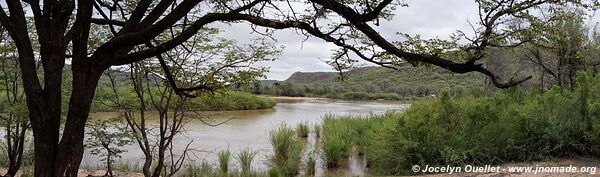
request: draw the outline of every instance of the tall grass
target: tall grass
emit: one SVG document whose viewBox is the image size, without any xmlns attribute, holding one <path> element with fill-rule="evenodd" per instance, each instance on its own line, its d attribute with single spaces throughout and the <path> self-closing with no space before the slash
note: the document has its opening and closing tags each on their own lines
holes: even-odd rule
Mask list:
<svg viewBox="0 0 600 177">
<path fill-rule="evenodd" d="M 339 160 L 345 158 L 349 156 L 351 152 L 351 133 L 348 126 L 344 123 L 340 121 L 336 121 L 334 115 L 325 115 L 323 121 L 323 132 L 322 143 L 324 158 L 326 161 L 328 167 L 339 167 Z"/>
<path fill-rule="evenodd" d="M 272 144 L 274 152 L 270 159 L 270 163 L 271 169 L 269 170 L 269 174 L 281 174 L 287 177 L 297 176 L 299 172 L 301 155 L 303 147 L 302 143 L 299 140 L 294 130 L 286 125 L 287 124 L 283 124 L 275 130 L 269 131 L 271 146 Z"/>
<path fill-rule="evenodd" d="M 208 177 L 219 176 L 215 171 L 211 165 L 206 161 L 202 161 L 200 165 L 199 166 L 190 164 L 186 165 L 186 166 L 178 175 L 178 176 L 185 177 Z"/>
<path fill-rule="evenodd" d="M 309 127 L 307 122 L 302 122 L 298 124 L 296 128 L 296 131 L 299 137 L 305 138 L 308 137 L 309 131 Z"/>
<path fill-rule="evenodd" d="M 244 176 L 250 176 L 251 172 L 251 168 L 252 162 L 254 158 L 257 154 L 257 152 L 249 148 L 245 148 L 238 153 L 237 158 L 241 166 L 242 174 Z"/>
<path fill-rule="evenodd" d="M 316 167 L 316 156 L 314 151 L 310 151 L 312 152 L 309 152 L 307 157 L 305 169 L 305 175 L 308 176 L 313 176 L 315 175 Z"/>
<path fill-rule="evenodd" d="M 0 167 L 8 167 L 9 163 L 8 152 L 5 146 L 5 140 L 0 140 Z"/>
<path fill-rule="evenodd" d="M 317 138 L 319 138 L 321 135 L 321 125 L 317 124 L 315 124 L 314 127 L 314 131 Z"/>
<path fill-rule="evenodd" d="M 227 149 L 223 150 L 221 150 L 217 153 L 218 157 L 220 171 L 224 176 L 228 176 L 227 175 L 229 171 L 229 164 L 231 157 L 231 152 Z"/>
<path fill-rule="evenodd" d="M 119 159 L 114 163 L 113 168 L 113 170 L 117 171 L 136 172 L 141 172 L 142 170 L 142 168 L 140 164 L 136 162 L 133 162 L 121 159 Z"/>
</svg>

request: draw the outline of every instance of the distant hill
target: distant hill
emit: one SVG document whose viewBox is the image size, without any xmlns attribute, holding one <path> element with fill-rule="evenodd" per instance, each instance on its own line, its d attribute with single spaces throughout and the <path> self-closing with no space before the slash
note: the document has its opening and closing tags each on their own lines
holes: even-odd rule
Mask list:
<svg viewBox="0 0 600 177">
<path fill-rule="evenodd" d="M 286 82 L 299 83 L 324 83 L 331 82 L 335 81 L 339 74 L 334 72 L 294 72 L 289 78 L 285 80 Z"/>
<path fill-rule="evenodd" d="M 386 82 L 399 82 L 399 84 L 428 84 L 441 82 L 442 83 L 466 84 L 469 82 L 475 84 L 486 78 L 479 73 L 456 74 L 443 69 L 435 68 L 430 68 L 420 67 L 416 68 L 411 66 L 405 65 L 396 70 L 380 67 L 364 67 L 345 72 L 346 82 L 364 82 L 368 83 L 385 81 Z M 294 84 L 310 84 L 339 82 L 340 73 L 336 72 L 295 72 L 283 82 L 290 82 Z"/>
<path fill-rule="evenodd" d="M 442 90 L 454 90 L 468 88 L 483 88 L 485 78 L 482 74 L 476 73 L 456 74 L 437 67 L 414 67 L 409 65 L 405 65 L 396 70 L 380 67 L 365 67 L 352 70 L 345 73 L 346 81 L 339 81 L 340 74 L 336 72 L 298 72 L 294 73 L 287 79 L 284 82 L 299 86 L 303 86 L 308 89 L 313 89 L 309 92 L 330 92 L 328 91 L 315 91 L 315 89 L 320 89 L 326 87 L 326 89 L 335 88 L 334 90 L 373 93 L 395 93 L 407 96 L 421 96 L 430 94 L 434 94 Z"/>
</svg>

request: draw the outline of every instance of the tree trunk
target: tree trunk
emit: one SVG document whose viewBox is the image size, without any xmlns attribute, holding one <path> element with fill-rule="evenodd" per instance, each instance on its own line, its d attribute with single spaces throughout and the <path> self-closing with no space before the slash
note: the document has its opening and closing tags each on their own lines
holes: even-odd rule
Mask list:
<svg viewBox="0 0 600 177">
<path fill-rule="evenodd" d="M 73 64 L 73 84 L 65 126 L 62 139 L 59 145 L 59 152 L 58 150 L 56 173 L 60 176 L 66 172 L 66 176 L 72 176 L 76 177 L 83 154 L 83 143 L 85 132 L 85 124 L 89 115 L 90 109 L 97 85 L 103 69 L 95 69 L 91 63 Z"/>
</svg>

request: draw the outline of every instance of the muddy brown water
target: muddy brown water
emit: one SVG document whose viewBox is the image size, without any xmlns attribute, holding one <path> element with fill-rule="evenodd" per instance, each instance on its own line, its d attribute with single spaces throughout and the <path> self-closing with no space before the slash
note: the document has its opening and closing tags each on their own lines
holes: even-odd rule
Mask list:
<svg viewBox="0 0 600 177">
<path fill-rule="evenodd" d="M 267 131 L 277 128 L 283 123 L 294 127 L 301 122 L 308 122 L 312 131 L 314 124 L 321 123 L 323 115 L 327 114 L 346 115 L 358 115 L 381 114 L 387 111 L 401 111 L 407 108 L 410 104 L 399 102 L 373 101 L 347 101 L 324 99 L 276 99 L 278 103 L 274 108 L 261 110 L 233 111 L 203 112 L 206 116 L 204 120 L 212 123 L 227 122 L 218 126 L 210 126 L 198 120 L 193 120 L 186 125 L 186 132 L 177 138 L 175 142 L 175 149 L 180 151 L 190 142 L 192 148 L 196 150 L 189 158 L 189 163 L 199 164 L 203 159 L 216 166 L 218 162 L 216 152 L 222 149 L 229 149 L 234 157 L 242 148 L 250 148 L 259 152 L 252 164 L 254 170 L 264 170 L 268 168 L 267 160 L 272 151 Z M 341 172 L 354 176 L 364 176 L 365 158 L 353 154 L 348 160 L 347 166 Z M 123 160 L 132 163 L 142 163 L 142 152 L 138 149 L 137 144 L 122 147 L 128 152 L 121 154 Z M 100 157 L 86 151 L 82 163 L 82 167 L 94 167 L 100 165 Z M 91 113 L 91 119 L 103 119 L 118 116 L 116 112 Z M 321 159 L 317 159 L 317 176 L 322 176 L 325 172 L 324 166 Z M 318 141 L 315 135 L 311 133 L 307 141 L 311 149 Z M 240 165 L 236 160 L 232 157 L 230 166 L 236 168 Z M 149 115 L 154 117 L 158 115 Z"/>
</svg>

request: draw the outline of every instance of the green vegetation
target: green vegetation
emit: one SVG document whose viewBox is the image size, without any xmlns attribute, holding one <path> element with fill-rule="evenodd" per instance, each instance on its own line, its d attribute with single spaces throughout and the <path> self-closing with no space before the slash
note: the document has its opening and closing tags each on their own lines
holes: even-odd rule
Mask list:
<svg viewBox="0 0 600 177">
<path fill-rule="evenodd" d="M 316 156 L 314 151 L 312 151 L 308 153 L 308 156 L 306 162 L 305 171 L 305 175 L 309 176 L 313 176 L 315 175 L 316 167 Z"/>
<path fill-rule="evenodd" d="M 250 92 L 257 94 L 261 94 L 287 96 L 298 96 L 325 97 L 337 99 L 356 100 L 393 100 L 414 99 L 440 93 L 441 89 L 448 89 L 454 92 L 460 92 L 474 88 L 479 88 L 483 87 L 484 77 L 475 73 L 463 74 L 453 74 L 445 70 L 437 68 L 418 68 L 408 65 L 400 65 L 398 70 L 393 70 L 381 67 L 371 67 L 357 68 L 344 73 L 345 80 L 341 81 L 337 78 L 341 77 L 338 72 L 296 72 L 283 82 L 262 82 L 258 81 L 241 89 Z"/>
<path fill-rule="evenodd" d="M 229 172 L 225 175 L 219 172 L 212 166 L 207 161 L 203 161 L 198 165 L 194 165 L 190 164 L 185 166 L 180 173 L 179 173 L 175 176 L 188 177 L 263 177 L 268 175 L 264 173 L 262 172 L 254 172 L 254 171 L 247 173 L 241 172 L 237 170 L 233 170 Z"/>
<path fill-rule="evenodd" d="M 572 89 L 557 87 L 543 93 L 529 93 L 517 88 L 485 95 L 455 97 L 446 93 L 437 98 L 415 103 L 403 113 L 389 113 L 382 115 L 372 115 L 368 117 L 326 117 L 324 124 L 324 139 L 332 134 L 331 129 L 341 132 L 334 133 L 338 139 L 352 139 L 352 143 L 362 148 L 374 173 L 390 175 L 414 175 L 410 167 L 415 164 L 442 165 L 475 165 L 496 164 L 513 161 L 528 161 L 578 155 L 600 155 L 600 77 L 594 77 L 589 73 L 581 72 L 575 79 L 575 85 Z M 323 139 L 325 154 L 332 153 L 340 157 L 348 152 L 347 148 L 337 147 L 333 150 L 327 150 L 327 146 L 334 146 Z M 348 128 L 353 133 L 348 133 Z"/>
<path fill-rule="evenodd" d="M 343 122 L 337 120 L 343 120 L 341 119 L 337 119 L 332 115 L 325 115 L 323 121 L 323 134 L 322 143 L 324 159 L 326 160 L 328 167 L 337 167 L 340 165 L 339 162 L 340 159 L 345 158 L 349 156 L 351 152 L 351 143 L 352 136 L 350 131 L 348 125 Z"/>
<path fill-rule="evenodd" d="M 270 137 L 270 141 L 274 151 L 273 155 L 270 158 L 270 164 L 271 168 L 269 171 L 269 176 L 280 176 L 291 177 L 299 175 L 301 155 L 303 146 L 294 130 L 286 125 L 287 124 L 282 124 L 279 128 L 275 130 L 271 130 L 269 133 Z"/>
<path fill-rule="evenodd" d="M 231 158 L 231 154 L 229 150 L 227 149 L 225 150 L 221 150 L 217 153 L 218 157 L 219 164 L 219 168 L 222 175 L 227 176 L 227 175 L 229 171 L 229 163 Z"/>
<path fill-rule="evenodd" d="M 186 177 L 209 177 L 216 176 L 214 170 L 207 161 L 202 161 L 199 166 L 195 165 L 187 165 L 182 171 L 179 175 L 179 176 Z"/>
<path fill-rule="evenodd" d="M 296 128 L 296 131 L 299 137 L 305 138 L 308 137 L 309 131 L 309 127 L 307 122 L 302 122 L 298 124 Z"/>
<path fill-rule="evenodd" d="M 121 119 L 117 118 L 112 118 L 107 120 L 97 120 L 90 122 L 88 126 L 90 130 L 86 134 L 88 135 L 86 147 L 89 149 L 91 154 L 101 156 L 101 161 L 105 164 L 106 170 L 106 174 L 103 176 L 113 176 L 113 164 L 116 158 L 121 158 L 120 154 L 127 151 L 120 148 L 124 146 L 133 143 L 133 134 L 129 130 L 126 125 L 122 124 Z"/>
<path fill-rule="evenodd" d="M 239 162 L 240 163 L 242 172 L 241 172 L 243 176 L 249 176 L 252 172 L 251 165 L 254 158 L 257 154 L 257 152 L 249 148 L 244 148 L 246 149 L 241 150 L 237 156 L 237 159 Z"/>
<path fill-rule="evenodd" d="M 236 91 L 228 91 L 226 92 L 216 92 L 213 94 L 210 93 L 201 95 L 199 97 L 187 99 L 186 103 L 192 110 L 199 111 L 220 111 L 243 110 L 268 109 L 274 107 L 276 103 L 272 98 L 254 95 L 248 92 Z M 114 93 L 107 88 L 100 87 L 98 91 L 97 98 L 94 102 L 93 109 L 95 111 L 116 111 L 115 107 L 117 106 L 106 102 Z M 132 88 L 128 89 L 124 88 L 118 88 L 117 92 L 120 94 L 123 99 L 125 106 L 133 107 L 138 106 L 136 102 L 135 104 L 136 96 Z"/>
<path fill-rule="evenodd" d="M 317 124 L 313 126 L 315 127 L 314 128 L 315 135 L 318 139 L 321 135 L 321 125 Z"/>
<path fill-rule="evenodd" d="M 203 95 L 197 98 L 190 99 L 191 107 L 196 110 L 224 111 L 233 110 L 246 110 L 263 109 L 272 108 L 277 103 L 272 99 L 267 97 L 259 96 L 254 95 L 250 93 L 237 91 L 231 91 L 222 93 L 207 94 Z"/>
<path fill-rule="evenodd" d="M 116 161 L 113 169 L 116 171 L 127 172 L 142 172 L 142 168 L 140 164 L 135 162 L 128 161 L 126 160 L 120 159 Z"/>
</svg>

